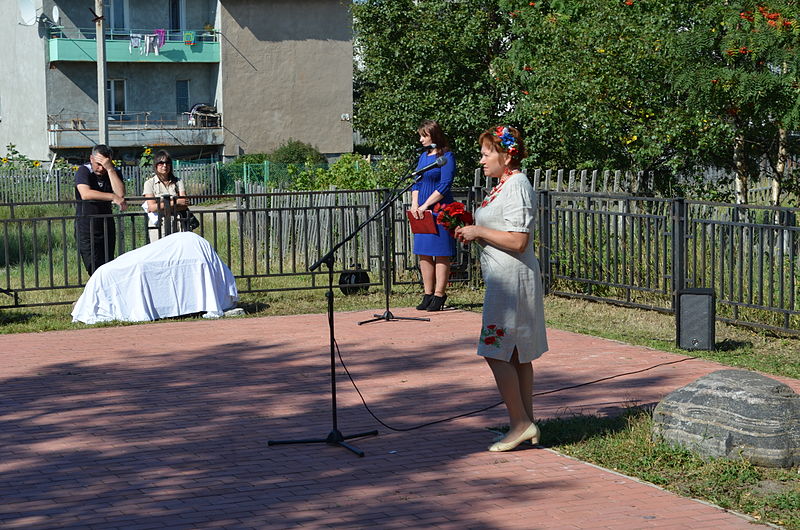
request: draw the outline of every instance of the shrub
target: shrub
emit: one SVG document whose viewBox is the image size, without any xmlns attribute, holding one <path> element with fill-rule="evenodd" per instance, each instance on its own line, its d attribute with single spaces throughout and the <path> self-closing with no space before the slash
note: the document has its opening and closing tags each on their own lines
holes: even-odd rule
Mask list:
<svg viewBox="0 0 800 530">
<path fill-rule="evenodd" d="M 294 176 L 291 181 L 291 188 L 297 190 L 314 190 L 327 189 L 333 186 L 340 189 L 370 189 L 390 187 L 397 179 L 403 171 L 402 163 L 392 160 L 383 160 L 373 163 L 359 154 L 347 153 L 342 156 L 327 169 L 319 168 L 310 168 Z"/>
<path fill-rule="evenodd" d="M 236 164 L 240 165 L 245 164 L 260 164 L 269 159 L 269 155 L 265 153 L 254 153 L 252 154 L 241 155 L 229 163 L 232 164 Z"/>
<path fill-rule="evenodd" d="M 290 138 L 287 142 L 268 155 L 266 155 L 266 159 L 273 163 L 288 164 L 309 164 L 313 165 L 326 163 L 326 158 L 317 149 L 310 145 Z"/>
<path fill-rule="evenodd" d="M 317 166 L 326 163 L 326 159 L 317 149 L 310 145 L 290 138 L 286 143 L 271 153 L 255 153 L 242 155 L 220 167 L 220 175 L 224 192 L 231 193 L 235 191 L 235 182 L 244 178 L 244 165 L 249 166 L 250 176 L 255 181 L 264 180 L 263 165 L 265 161 L 272 164 L 269 169 L 269 179 L 273 185 L 280 186 L 287 182 L 294 183 L 295 179 L 300 178 L 304 184 L 298 185 L 291 184 L 294 189 L 315 189 L 310 184 L 314 179 L 310 176 L 302 177 L 307 172 L 313 172 L 317 169 L 309 166 Z"/>
</svg>

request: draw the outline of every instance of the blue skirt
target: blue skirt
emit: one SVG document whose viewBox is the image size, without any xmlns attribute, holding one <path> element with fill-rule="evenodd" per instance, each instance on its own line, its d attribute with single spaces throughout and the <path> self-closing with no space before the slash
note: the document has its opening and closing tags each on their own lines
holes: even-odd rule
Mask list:
<svg viewBox="0 0 800 530">
<path fill-rule="evenodd" d="M 445 228 L 441 225 L 437 224 L 438 234 L 414 234 L 413 252 L 417 255 L 440 257 L 452 257 L 455 253 L 455 240 Z"/>
</svg>

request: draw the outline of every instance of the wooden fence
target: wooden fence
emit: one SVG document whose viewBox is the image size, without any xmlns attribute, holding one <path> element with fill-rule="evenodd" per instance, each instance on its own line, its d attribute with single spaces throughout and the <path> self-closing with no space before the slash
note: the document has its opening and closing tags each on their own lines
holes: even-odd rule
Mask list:
<svg viewBox="0 0 800 530">
<path fill-rule="evenodd" d="M 557 192 L 636 195 L 650 196 L 655 193 L 654 176 L 652 172 L 634 172 L 615 170 L 589 169 L 533 169 L 528 171 L 528 176 L 536 190 Z M 756 182 L 752 182 L 749 194 L 750 204 L 768 205 L 770 200 L 771 181 L 766 174 Z M 721 169 L 707 168 L 700 176 L 701 180 L 711 183 L 726 183 L 720 185 L 730 187 L 733 177 L 732 173 Z M 482 169 L 475 169 L 473 185 L 480 188 L 489 189 L 495 184 L 484 176 Z M 685 183 L 686 178 L 679 178 L 677 183 Z M 681 193 L 665 194 L 669 196 L 685 195 Z"/>
<path fill-rule="evenodd" d="M 253 237 L 252 233 L 267 234 L 270 247 L 285 255 L 323 243 L 331 244 L 353 232 L 366 218 L 361 216 L 345 216 L 344 212 L 357 208 L 369 215 L 376 211 L 389 196 L 389 190 L 336 190 L 300 192 L 287 192 L 271 189 L 255 183 L 240 183 L 236 193 L 243 193 L 237 200 L 237 210 L 255 209 L 259 213 L 242 221 L 244 237 Z M 386 221 L 390 227 L 390 233 L 386 236 L 393 250 L 395 283 L 404 283 L 417 280 L 417 263 L 412 251 L 413 237 L 407 227 L 406 211 L 411 204 L 411 193 L 407 192 L 388 207 Z M 352 242 L 343 248 L 342 260 L 346 266 L 351 267 L 357 264 L 369 269 L 378 269 L 383 258 L 384 239 L 384 222 L 380 219 L 365 226 Z M 464 280 L 470 278 L 468 269 L 471 257 L 468 248 L 459 245 L 453 267 Z M 467 189 L 455 189 L 454 194 L 455 199 L 465 203 L 470 210 L 474 210 L 474 193 Z M 320 222 L 309 223 L 308 210 L 319 210 Z"/>
<path fill-rule="evenodd" d="M 529 171 L 529 177 L 537 190 L 560 192 L 640 195 L 649 196 L 653 194 L 654 186 L 652 172 L 633 173 L 616 170 L 584 169 L 554 169 L 550 170 L 534 169 Z M 19 203 L 62 200 L 74 199 L 74 169 L 57 169 L 49 172 L 45 168 L 5 170 L 0 167 L 0 203 Z M 253 190 L 276 189 L 287 183 L 286 179 L 270 179 L 277 184 L 268 189 L 263 184 L 263 177 L 256 178 L 258 172 L 244 164 L 238 171 L 222 171 L 217 163 L 194 164 L 176 161 L 175 173 L 185 182 L 187 195 L 202 196 L 211 196 L 234 192 L 233 186 L 226 179 L 241 182 Z M 125 166 L 121 170 L 128 196 L 142 194 L 144 181 L 152 173 L 137 166 Z M 770 204 L 770 180 L 766 175 L 760 181 L 751 183 L 749 203 L 760 205 Z M 701 178 L 708 182 L 730 182 L 732 178 L 730 172 L 714 169 L 706 169 Z M 495 184 L 483 175 L 482 169 L 476 169 L 473 178 L 473 187 L 489 189 Z M 665 194 L 669 196 L 686 195 L 678 192 Z M 271 164 L 276 167 L 287 165 Z"/>
</svg>

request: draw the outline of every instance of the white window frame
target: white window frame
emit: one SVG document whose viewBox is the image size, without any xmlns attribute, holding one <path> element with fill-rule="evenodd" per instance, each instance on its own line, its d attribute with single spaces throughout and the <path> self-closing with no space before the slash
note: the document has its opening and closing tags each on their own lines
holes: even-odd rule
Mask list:
<svg viewBox="0 0 800 530">
<path fill-rule="evenodd" d="M 125 79 L 114 78 L 116 79 L 107 79 L 106 93 L 107 109 L 106 108 L 107 115 L 117 115 L 127 113 L 127 83 Z M 116 106 L 116 91 L 114 85 L 120 82 L 122 83 L 123 102 L 122 103 L 122 111 L 113 110 Z"/>
</svg>

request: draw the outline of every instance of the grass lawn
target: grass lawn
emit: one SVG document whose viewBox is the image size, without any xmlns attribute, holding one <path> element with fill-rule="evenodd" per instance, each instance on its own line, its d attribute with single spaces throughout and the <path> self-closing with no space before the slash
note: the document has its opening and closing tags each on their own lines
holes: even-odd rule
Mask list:
<svg viewBox="0 0 800 530">
<path fill-rule="evenodd" d="M 632 409 L 622 416 L 610 418 L 579 416 L 542 422 L 542 445 L 564 454 L 652 483 L 682 496 L 701 499 L 727 509 L 750 515 L 757 520 L 795 529 L 800 528 L 800 483 L 797 469 L 773 469 L 757 467 L 743 460 L 703 459 L 684 449 L 672 447 L 651 438 L 652 417 L 649 410 Z"/>
<path fill-rule="evenodd" d="M 673 316 L 650 311 L 631 309 L 574 299 L 548 297 L 545 302 L 548 326 L 685 355 L 686 351 L 675 348 L 675 321 Z M 692 354 L 731 366 L 757 370 L 770 374 L 800 378 L 800 338 L 780 337 L 769 333 L 717 323 L 716 328 L 717 350 L 712 352 L 694 352 Z M 243 295 L 240 304 L 252 317 L 325 312 L 327 302 L 324 288 L 313 291 L 292 291 Z M 90 326 L 71 322 L 71 305 L 60 305 L 0 310 L 0 333 L 36 332 L 66 329 L 83 329 Z M 385 307 L 385 297 L 381 290 L 374 287 L 368 295 L 344 296 L 337 287 L 334 292 L 335 311 L 350 311 Z M 451 289 L 447 304 L 460 309 L 480 312 L 482 307 L 482 292 L 464 286 Z M 420 298 L 417 286 L 397 286 L 389 301 L 390 309 L 415 306 Z M 160 323 L 130 324 L 115 322 L 96 326 L 133 325 L 157 325 Z"/>
<path fill-rule="evenodd" d="M 681 495 L 702 499 L 728 509 L 749 514 L 758 520 L 800 530 L 800 482 L 797 469 L 783 470 L 759 468 L 744 461 L 702 460 L 687 451 L 673 448 L 652 439 L 650 435 L 651 417 L 649 410 L 631 409 L 624 415 L 613 418 L 578 416 L 543 422 L 541 444 L 560 452 L 658 485 Z M 550 297 L 546 301 L 547 322 L 550 327 L 597 336 L 685 355 L 686 351 L 675 348 L 675 323 L 674 316 L 578 300 Z M 692 353 L 729 366 L 758 370 L 765 373 L 800 378 L 800 339 L 783 337 L 718 323 L 716 327 L 717 351 Z M 325 313 L 327 303 L 324 290 L 244 295 L 240 304 L 252 317 L 307 313 Z M 82 329 L 90 326 L 71 323 L 69 305 L 0 310 L 0 333 L 33 332 L 61 329 Z M 368 295 L 345 296 L 336 288 L 334 301 L 336 311 L 346 311 L 385 308 L 384 294 L 376 288 Z M 464 310 L 481 311 L 482 292 L 461 287 L 450 290 L 448 304 Z M 390 300 L 390 309 L 415 306 L 420 298 L 417 286 L 397 287 Z"/>
</svg>

